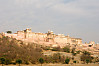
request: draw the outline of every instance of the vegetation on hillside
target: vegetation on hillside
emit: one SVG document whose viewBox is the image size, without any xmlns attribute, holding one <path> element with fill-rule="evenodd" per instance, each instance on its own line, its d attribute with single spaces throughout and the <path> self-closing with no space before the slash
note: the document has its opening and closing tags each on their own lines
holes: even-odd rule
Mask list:
<svg viewBox="0 0 99 66">
<path fill-rule="evenodd" d="M 28 61 L 32 63 L 34 63 L 38 62 L 38 59 L 43 56 L 41 52 L 43 50 L 39 47 L 34 48 L 34 45 L 33 44 L 29 44 L 27 45 L 23 44 L 23 42 L 22 41 L 18 41 L 18 40 L 6 37 L 2 37 L 4 38 L 0 38 L 0 57 L 3 57 L 10 60 L 10 61 L 14 61 L 18 59 L 22 59 L 23 62 L 21 63 L 26 63 L 26 61 Z"/>
<path fill-rule="evenodd" d="M 22 41 L 7 37 L 3 36 L 4 37 L 0 38 L 0 64 L 2 64 L 2 66 L 5 64 L 7 65 L 10 64 L 17 64 L 18 62 L 19 66 L 21 64 L 27 64 L 31 63 L 33 64 L 37 63 L 41 63 L 41 65 L 44 63 L 64 63 L 69 64 L 72 59 L 72 63 L 77 63 L 77 61 L 80 61 L 80 60 L 75 60 L 75 57 L 76 55 L 81 53 L 81 51 L 76 51 L 75 48 L 70 49 L 70 46 L 67 46 L 63 48 L 57 47 L 55 49 L 55 47 L 51 49 L 51 47 L 44 47 L 34 43 L 30 43 L 26 44 L 23 42 Z M 91 55 L 92 54 L 86 51 L 83 51 L 81 56 L 80 58 L 82 62 L 83 61 L 84 63 L 99 62 L 99 58 L 93 58 Z M 72 57 L 68 57 L 64 55 L 62 55 L 59 53 L 55 53 L 52 55 L 46 56 L 48 55 L 43 55 L 43 51 L 48 51 L 48 50 L 56 52 L 64 52 L 68 54 L 70 54 L 71 52 Z M 94 62 L 93 60 L 94 59 Z"/>
<path fill-rule="evenodd" d="M 85 50 L 81 56 L 81 62 L 82 60 L 85 64 L 85 61 L 88 65 L 89 61 L 91 63 L 94 58 L 90 55 L 92 54 L 86 51 Z"/>
</svg>

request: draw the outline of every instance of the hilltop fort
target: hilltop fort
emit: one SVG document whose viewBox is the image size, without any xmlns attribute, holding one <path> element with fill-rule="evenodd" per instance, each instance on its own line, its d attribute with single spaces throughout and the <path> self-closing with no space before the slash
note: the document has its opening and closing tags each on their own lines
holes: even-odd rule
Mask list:
<svg viewBox="0 0 99 66">
<path fill-rule="evenodd" d="M 90 50 L 88 49 L 94 50 L 96 51 L 94 52 L 99 52 L 95 50 L 98 50 L 99 50 L 99 44 L 95 44 L 95 43 L 96 42 L 92 41 L 88 43 L 83 44 L 82 41 L 82 39 L 80 38 L 73 38 L 68 35 L 68 36 L 63 35 L 65 34 L 59 34 L 57 35 L 52 32 L 54 31 L 49 31 L 46 33 L 38 33 L 32 32 L 32 30 L 28 28 L 25 30 L 21 31 L 17 31 L 17 33 L 11 34 L 7 33 L 3 33 L 4 36 L 9 36 L 7 37 L 18 39 L 16 40 L 21 40 L 25 42 L 30 42 L 45 46 L 56 47 L 61 47 L 62 48 L 66 46 L 67 45 L 71 46 L 73 49 L 74 47 L 79 50 L 85 49 L 83 50 Z"/>
<path fill-rule="evenodd" d="M 48 33 L 37 33 L 30 31 L 32 30 L 28 28 L 25 30 L 21 31 L 17 31 L 17 33 L 12 34 L 4 33 L 4 35 L 9 37 L 16 38 L 18 40 L 20 40 L 28 42 L 31 42 L 38 43 L 36 42 L 40 43 L 44 43 L 42 44 L 47 43 L 46 45 L 49 45 L 47 44 L 51 45 L 52 44 L 62 47 L 68 44 L 68 45 L 77 44 L 77 45 L 82 44 L 82 39 L 80 38 L 73 38 L 68 35 L 68 36 L 63 35 L 65 34 L 59 34 L 57 35 L 52 32 L 54 31 L 48 31 Z"/>
</svg>

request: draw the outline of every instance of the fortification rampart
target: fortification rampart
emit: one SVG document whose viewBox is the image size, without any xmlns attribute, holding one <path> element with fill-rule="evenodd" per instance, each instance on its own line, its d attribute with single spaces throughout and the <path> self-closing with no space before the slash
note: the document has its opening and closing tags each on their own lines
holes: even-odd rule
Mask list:
<svg viewBox="0 0 99 66">
<path fill-rule="evenodd" d="M 75 44 L 78 45 L 78 44 L 82 44 L 82 39 L 79 38 L 71 38 L 70 36 L 66 36 L 62 34 L 59 34 L 57 35 L 53 33 L 53 31 L 48 31 L 48 33 L 36 33 L 31 31 L 31 29 L 27 29 L 22 31 L 17 31 L 17 33 L 14 34 L 7 34 L 7 33 L 5 33 L 5 36 L 12 37 L 12 38 L 16 38 L 17 40 L 27 41 L 27 42 L 39 42 L 39 43 L 43 43 L 44 45 L 47 45 L 47 42 L 48 44 L 56 44 L 58 46 L 62 47 L 62 46 L 65 46 L 66 45 L 69 44 L 69 45 Z M 45 44 L 44 43 L 45 43 Z"/>
</svg>

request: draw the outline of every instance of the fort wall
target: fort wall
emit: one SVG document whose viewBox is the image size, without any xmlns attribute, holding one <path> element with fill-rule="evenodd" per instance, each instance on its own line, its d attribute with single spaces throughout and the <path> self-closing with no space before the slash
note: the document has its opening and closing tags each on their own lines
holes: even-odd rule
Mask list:
<svg viewBox="0 0 99 66">
<path fill-rule="evenodd" d="M 59 46 L 64 46 L 70 44 L 68 45 L 77 44 L 75 45 L 79 44 L 82 44 L 82 39 L 78 38 L 71 38 L 70 36 L 66 36 L 62 34 L 57 34 L 59 35 L 54 34 L 53 31 L 48 31 L 48 33 L 36 33 L 31 31 L 31 29 L 27 29 L 22 31 L 17 31 L 17 33 L 13 34 L 9 34 L 5 33 L 5 37 L 6 36 L 18 39 L 19 40 L 31 42 L 35 42 L 46 43 L 44 44 L 48 43 L 51 44 L 55 44 Z"/>
</svg>

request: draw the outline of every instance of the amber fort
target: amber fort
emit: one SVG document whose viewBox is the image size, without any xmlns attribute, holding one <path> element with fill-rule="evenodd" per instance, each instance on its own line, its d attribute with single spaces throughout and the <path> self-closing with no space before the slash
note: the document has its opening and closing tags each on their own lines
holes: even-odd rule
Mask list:
<svg viewBox="0 0 99 66">
<path fill-rule="evenodd" d="M 53 33 L 54 32 L 49 30 L 47 33 L 39 33 L 41 32 L 38 33 L 32 32 L 32 30 L 28 28 L 26 29 L 21 31 L 17 31 L 17 33 L 11 34 L 8 33 L 4 33 L 3 32 L 4 36 L 6 36 L 17 39 L 17 40 L 21 40 L 25 42 L 31 42 L 46 46 L 59 47 L 57 46 L 62 47 L 63 47 L 67 45 L 74 46 L 86 46 L 84 47 L 88 46 L 93 47 L 97 47 L 94 41 L 90 41 L 89 43 L 84 43 L 83 45 L 82 40 L 81 38 L 76 38 L 68 36 L 70 35 L 65 36 L 64 34 L 60 34 L 56 35 L 57 34 Z"/>
</svg>

